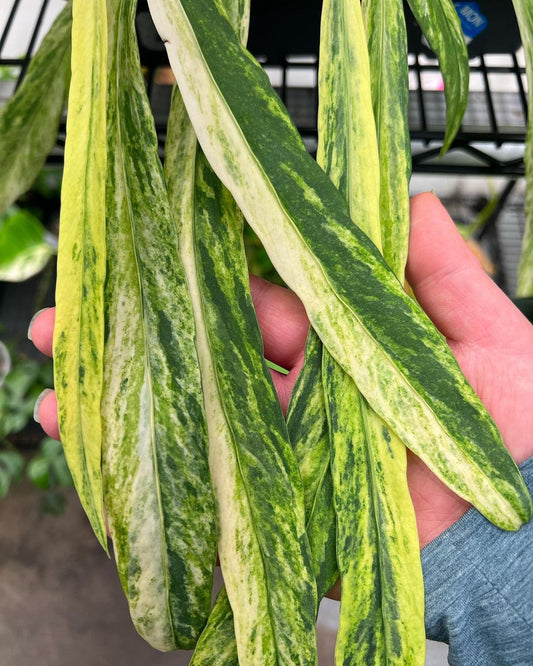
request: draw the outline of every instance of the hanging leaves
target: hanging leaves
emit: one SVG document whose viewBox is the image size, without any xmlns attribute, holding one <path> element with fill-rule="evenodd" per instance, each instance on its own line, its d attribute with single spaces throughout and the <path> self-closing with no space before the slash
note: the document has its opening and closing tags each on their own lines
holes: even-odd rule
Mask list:
<svg viewBox="0 0 533 666">
<path fill-rule="evenodd" d="M 58 259 L 57 314 L 54 348 L 61 437 L 74 484 L 100 542 L 106 547 L 105 505 L 117 566 L 134 624 L 142 636 L 158 649 L 196 648 L 191 664 L 316 664 L 316 604 L 340 576 L 343 596 L 336 652 L 337 664 L 424 663 L 422 583 L 416 529 L 406 481 L 406 445 L 453 490 L 502 528 L 515 530 L 533 513 L 530 496 L 489 415 L 465 379 L 444 339 L 402 287 L 409 229 L 410 150 L 407 119 L 408 79 L 405 24 L 401 0 L 324 0 L 319 77 L 319 142 L 316 162 L 310 156 L 262 68 L 244 48 L 250 12 L 249 0 L 149 0 L 152 16 L 165 43 L 176 78 L 163 167 L 135 38 L 135 0 L 73 0 L 59 17 L 29 69 L 25 84 L 0 114 L 1 209 L 24 191 L 35 175 L 28 162 L 39 168 L 55 138 L 72 66 Z M 304 362 L 284 420 L 272 381 L 250 295 L 243 241 L 244 219 L 253 228 L 283 280 L 301 297 L 311 322 Z M 410 0 L 410 5 L 443 70 L 447 107 L 446 151 L 460 126 L 468 91 L 468 60 L 458 18 L 451 0 Z M 32 272 L 43 239 L 40 227 L 33 225 L 21 271 Z M 530 72 L 531 13 L 521 0 L 515 0 Z M 211 587 L 217 551 L 226 584 L 211 608 Z M 4 241 L 4 270 L 14 272 L 10 245 Z M 522 275 L 529 273 L 526 240 Z"/>
<path fill-rule="evenodd" d="M 4 212 L 16 199 L 30 187 L 41 170 L 49 153 L 56 142 L 59 124 L 64 110 L 70 81 L 71 61 L 72 2 L 68 2 L 43 40 L 37 52 L 32 59 L 22 83 L 16 93 L 0 111 L 0 214 Z"/>
</svg>

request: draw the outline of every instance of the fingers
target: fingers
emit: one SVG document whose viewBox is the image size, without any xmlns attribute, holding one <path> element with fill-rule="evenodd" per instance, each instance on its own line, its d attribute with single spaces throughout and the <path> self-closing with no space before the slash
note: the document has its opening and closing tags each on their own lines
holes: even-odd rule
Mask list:
<svg viewBox="0 0 533 666">
<path fill-rule="evenodd" d="M 487 347 L 508 338 L 513 326 L 526 321 L 512 303 L 483 270 L 481 264 L 468 247 L 440 202 L 433 194 L 426 193 L 415 197 L 411 200 L 411 227 L 407 273 L 407 278 L 420 304 L 442 333 L 452 342 L 479 344 Z"/>
<path fill-rule="evenodd" d="M 289 375 L 282 375 L 276 372 L 272 373 L 283 410 L 286 410 L 294 382 L 303 362 L 303 355 L 309 323 L 303 306 L 297 296 L 285 288 L 275 285 L 255 276 L 250 276 L 252 295 L 263 337 L 266 358 L 289 370 Z M 37 313 L 30 324 L 28 335 L 38 349 L 47 356 L 52 356 L 53 340 L 53 329 L 55 321 L 55 308 L 48 308 Z M 59 439 L 57 420 L 57 402 L 54 392 L 45 394 L 35 409 L 35 416 L 47 434 L 55 439 Z"/>
<path fill-rule="evenodd" d="M 265 357 L 284 368 L 290 370 L 300 361 L 304 348 L 309 326 L 309 322 L 302 303 L 294 293 L 287 289 L 270 283 L 256 276 L 250 276 L 250 283 L 252 296 L 263 338 Z"/>
<path fill-rule="evenodd" d="M 52 356 L 53 340 L 53 332 L 55 321 L 55 308 L 47 308 L 38 312 L 33 318 L 30 323 L 28 331 L 28 336 L 39 351 L 48 356 Z M 34 410 L 34 418 L 41 426 L 47 435 L 58 440 L 60 439 L 59 433 L 57 411 L 57 401 L 55 393 L 52 389 L 46 389 L 39 397 L 36 402 Z"/>
<path fill-rule="evenodd" d="M 271 373 L 281 406 L 285 415 L 294 384 L 303 364 L 305 344 L 309 327 L 309 322 L 302 303 L 296 295 L 288 289 L 270 283 L 256 276 L 250 275 L 250 281 L 251 291 L 257 316 L 263 339 L 265 357 L 289 371 L 289 375 L 284 375 L 272 370 Z"/>
<path fill-rule="evenodd" d="M 34 418 L 41 426 L 47 435 L 53 439 L 60 440 L 58 423 L 57 404 L 56 393 L 50 389 L 43 392 L 36 402 L 34 412 Z"/>
<path fill-rule="evenodd" d="M 53 332 L 55 321 L 55 308 L 47 308 L 38 312 L 33 318 L 30 323 L 28 334 L 29 339 L 33 342 L 37 349 L 47 356 L 52 356 L 53 340 Z"/>
</svg>

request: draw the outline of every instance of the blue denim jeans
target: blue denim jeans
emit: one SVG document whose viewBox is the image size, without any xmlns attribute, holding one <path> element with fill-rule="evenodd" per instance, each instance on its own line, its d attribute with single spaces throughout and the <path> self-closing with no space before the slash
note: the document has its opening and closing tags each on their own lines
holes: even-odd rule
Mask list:
<svg viewBox="0 0 533 666">
<path fill-rule="evenodd" d="M 422 556 L 426 601 L 425 615 L 427 638 L 449 643 L 449 663 L 456 666 L 533 666 L 533 520 L 516 532 L 505 532 L 495 527 L 472 508 L 456 523 L 423 549 Z M 533 457 L 521 464 L 521 470 L 529 489 L 533 492 Z"/>
</svg>

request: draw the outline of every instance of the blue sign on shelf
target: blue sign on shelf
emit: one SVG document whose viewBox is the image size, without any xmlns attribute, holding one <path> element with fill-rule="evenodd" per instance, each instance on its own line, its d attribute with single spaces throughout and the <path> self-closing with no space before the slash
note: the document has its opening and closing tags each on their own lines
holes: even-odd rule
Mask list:
<svg viewBox="0 0 533 666">
<path fill-rule="evenodd" d="M 467 44 L 471 41 L 488 26 L 488 21 L 484 15 L 483 15 L 477 2 L 471 1 L 465 1 L 461 2 L 454 2 L 455 7 L 460 19 Z"/>
</svg>

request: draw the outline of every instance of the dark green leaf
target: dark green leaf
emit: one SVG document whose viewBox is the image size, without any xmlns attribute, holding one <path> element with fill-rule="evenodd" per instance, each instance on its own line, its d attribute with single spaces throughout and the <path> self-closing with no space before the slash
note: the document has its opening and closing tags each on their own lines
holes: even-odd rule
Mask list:
<svg viewBox="0 0 533 666">
<path fill-rule="evenodd" d="M 24 465 L 24 458 L 18 451 L 0 451 L 0 466 L 7 471 L 7 472 L 13 480 L 19 480 L 21 477 Z"/>
<path fill-rule="evenodd" d="M 0 466 L 0 499 L 4 497 L 7 493 L 9 489 L 11 484 L 11 480 L 12 480 L 10 475 L 6 469 Z"/>
<path fill-rule="evenodd" d="M 66 504 L 66 497 L 60 491 L 52 491 L 45 494 L 41 501 L 41 508 L 44 513 L 55 516 L 58 516 L 63 514 Z"/>
<path fill-rule="evenodd" d="M 27 470 L 28 477 L 34 485 L 42 489 L 47 489 L 51 487 L 50 478 L 50 467 L 49 462 L 46 458 L 39 454 L 38 454 L 28 463 Z"/>
</svg>

